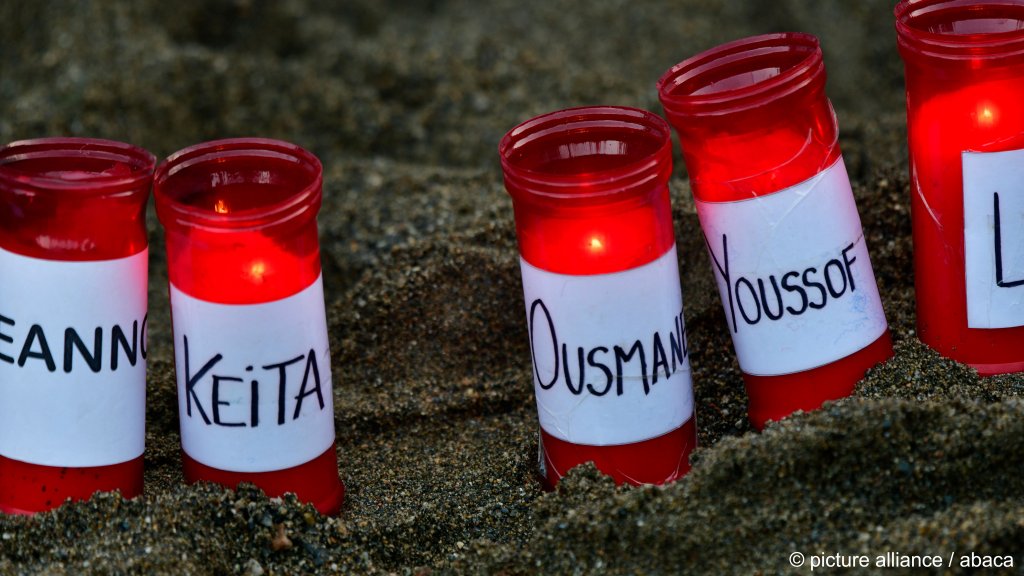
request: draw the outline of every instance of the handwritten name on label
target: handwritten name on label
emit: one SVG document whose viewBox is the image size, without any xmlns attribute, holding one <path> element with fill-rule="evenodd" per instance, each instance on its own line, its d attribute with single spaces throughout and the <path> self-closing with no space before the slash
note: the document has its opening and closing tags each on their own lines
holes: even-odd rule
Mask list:
<svg viewBox="0 0 1024 576">
<path fill-rule="evenodd" d="M 240 472 L 262 472 L 286 469 L 308 462 L 334 446 L 334 426 L 330 358 L 321 278 L 305 290 L 279 301 L 250 305 L 229 305 L 212 303 L 193 298 L 171 285 L 171 297 L 182 443 L 189 456 L 205 465 L 224 470 Z"/>
<path fill-rule="evenodd" d="M 521 264 L 538 411 L 541 427 L 550 434 L 565 441 L 587 445 L 617 445 L 655 438 L 681 426 L 693 415 L 693 395 L 675 247 L 645 266 L 617 273 L 579 276 L 546 272 L 521 259 Z"/>
<path fill-rule="evenodd" d="M 968 324 L 970 328 L 992 329 L 1024 326 L 1024 212 L 1024 149 L 990 153 L 963 152 L 964 232 L 965 275 Z"/>
<path fill-rule="evenodd" d="M 148 250 L 122 259 L 95 261 L 54 261 L 23 256 L 0 248 L 0 455 L 20 461 L 47 466 L 82 467 L 113 465 L 131 460 L 143 454 L 145 435 L 145 408 Z"/>
<path fill-rule="evenodd" d="M 833 362 L 863 349 L 882 335 L 887 325 L 845 167 L 841 158 L 834 165 L 805 182 L 773 194 L 742 201 L 717 203 L 698 201 L 696 205 L 739 363 L 745 374 L 778 375 L 803 371 Z"/>
</svg>

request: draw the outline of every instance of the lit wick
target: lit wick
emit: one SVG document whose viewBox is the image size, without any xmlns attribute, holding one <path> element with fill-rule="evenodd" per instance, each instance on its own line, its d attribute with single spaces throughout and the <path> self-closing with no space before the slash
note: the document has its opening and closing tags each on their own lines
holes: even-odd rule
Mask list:
<svg viewBox="0 0 1024 576">
<path fill-rule="evenodd" d="M 255 261 L 250 265 L 249 275 L 252 280 L 258 283 L 262 283 L 267 270 L 266 262 L 260 261 Z"/>
<path fill-rule="evenodd" d="M 214 205 L 214 211 L 221 214 L 225 214 L 229 212 L 228 206 L 223 199 L 218 199 Z"/>
<path fill-rule="evenodd" d="M 995 114 L 993 110 L 988 106 L 984 106 L 978 115 L 978 122 L 980 126 L 989 127 L 993 126 L 995 122 Z"/>
</svg>

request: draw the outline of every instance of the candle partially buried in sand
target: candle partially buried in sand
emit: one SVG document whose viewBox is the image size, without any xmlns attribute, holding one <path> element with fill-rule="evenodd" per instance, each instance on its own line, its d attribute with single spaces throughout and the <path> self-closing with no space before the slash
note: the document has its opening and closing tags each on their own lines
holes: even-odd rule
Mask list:
<svg viewBox="0 0 1024 576">
<path fill-rule="evenodd" d="M 944 355 L 974 367 L 983 375 L 1024 371 L 1024 228 L 1020 225 L 1024 212 L 1024 108 L 1024 2 L 965 2 L 945 0 L 902 1 L 895 10 L 900 53 L 905 61 L 918 335 L 923 342 Z"/>
<path fill-rule="evenodd" d="M 207 480 L 231 486 L 250 481 L 273 497 L 289 491 L 327 515 L 339 512 L 345 491 L 338 477 L 330 364 L 316 221 L 322 198 L 322 167 L 311 153 L 289 143 L 262 139 L 232 139 L 205 143 L 177 152 L 158 167 L 154 185 L 157 210 L 166 234 L 184 468 L 187 481 Z"/>
<path fill-rule="evenodd" d="M 847 396 L 869 368 L 892 356 L 892 346 L 858 213 L 839 148 L 836 118 L 824 92 L 825 74 L 819 42 L 811 35 L 791 33 L 746 38 L 708 50 L 673 67 L 658 81 L 659 97 L 679 137 L 730 332 L 748 391 L 750 421 L 758 429 L 797 410 L 814 410 L 825 401 Z"/>
<path fill-rule="evenodd" d="M 0 512 L 31 513 L 54 508 L 68 499 L 88 499 L 94 492 L 119 490 L 128 499 L 142 493 L 145 411 L 148 248 L 144 216 L 156 158 L 143 149 L 116 142 L 85 138 L 49 138 L 14 142 L 0 150 Z"/>
<path fill-rule="evenodd" d="M 499 144 L 506 186 L 514 204 L 540 432 L 541 470 L 547 484 L 553 486 L 571 467 L 590 461 L 618 482 L 658 484 L 678 479 L 689 470 L 689 455 L 696 443 L 692 388 L 682 300 L 667 183 L 671 170 L 670 128 L 658 116 L 636 109 L 609 107 L 567 109 L 535 118 L 511 130 Z"/>
</svg>

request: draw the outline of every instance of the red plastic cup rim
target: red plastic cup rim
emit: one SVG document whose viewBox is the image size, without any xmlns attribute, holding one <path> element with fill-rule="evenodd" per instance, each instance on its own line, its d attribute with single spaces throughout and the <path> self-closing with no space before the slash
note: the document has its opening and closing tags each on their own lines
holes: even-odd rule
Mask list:
<svg viewBox="0 0 1024 576">
<path fill-rule="evenodd" d="M 316 216 L 322 196 L 322 164 L 316 156 L 300 146 L 280 140 L 261 138 L 233 138 L 204 142 L 175 152 L 158 166 L 154 178 L 154 194 L 158 216 L 164 226 L 179 226 L 212 230 L 238 230 L 257 229 L 285 223 L 305 215 Z M 292 164 L 298 174 L 308 175 L 308 180 L 297 186 L 295 192 L 277 201 L 246 209 L 223 213 L 183 201 L 181 196 L 185 191 L 173 188 L 174 178 L 183 171 L 207 165 L 221 171 L 234 161 L 260 159 Z"/>
<path fill-rule="evenodd" d="M 156 162 L 155 156 L 143 148 L 121 142 L 95 138 L 71 137 L 49 137 L 16 141 L 0 148 L 0 186 L 35 193 L 72 193 L 79 196 L 100 197 L 125 193 L 148 193 Z M 63 159 L 70 161 L 92 160 L 126 165 L 129 169 L 127 173 L 114 174 L 106 172 L 98 172 L 73 179 L 62 178 L 49 172 L 44 173 L 34 170 L 28 170 L 18 165 L 26 161 L 51 160 L 58 162 Z"/>
<path fill-rule="evenodd" d="M 989 60 L 1024 55 L 1024 29 L 1020 28 L 966 33 L 952 30 L 952 25 L 956 22 L 965 20 L 964 16 L 970 16 L 969 20 L 985 20 L 990 22 L 1000 20 L 1015 20 L 1019 23 L 1024 23 L 1024 2 L 1017 0 L 901 0 L 894 9 L 899 48 L 903 50 L 942 60 L 966 61 Z M 950 30 L 936 30 L 934 23 L 941 23 L 949 26 Z"/>
<path fill-rule="evenodd" d="M 657 83 L 659 98 L 667 113 L 671 116 L 711 116 L 737 112 L 760 106 L 798 91 L 815 81 L 824 81 L 824 66 L 822 53 L 818 39 L 811 34 L 790 32 L 760 35 L 736 40 L 704 51 L 677 64 L 664 73 Z M 765 61 L 778 60 L 779 73 L 767 78 L 753 79 L 746 85 L 718 90 L 704 90 L 713 84 L 708 77 L 725 67 L 741 68 L 746 65 L 763 69 Z M 799 60 L 793 61 L 792 54 L 803 55 Z"/>
<path fill-rule="evenodd" d="M 507 190 L 514 200 L 536 201 L 552 204 L 603 204 L 650 191 L 655 184 L 668 181 L 672 166 L 670 128 L 663 118 L 651 112 L 635 108 L 615 106 L 588 106 L 561 110 L 538 116 L 520 124 L 505 134 L 499 144 L 499 152 Z M 619 130 L 648 138 L 653 145 L 651 150 L 612 168 L 578 174 L 558 174 L 530 169 L 520 162 L 517 153 L 527 153 L 528 148 L 534 147 L 540 150 L 563 141 L 566 135 L 583 133 L 592 130 Z"/>
</svg>

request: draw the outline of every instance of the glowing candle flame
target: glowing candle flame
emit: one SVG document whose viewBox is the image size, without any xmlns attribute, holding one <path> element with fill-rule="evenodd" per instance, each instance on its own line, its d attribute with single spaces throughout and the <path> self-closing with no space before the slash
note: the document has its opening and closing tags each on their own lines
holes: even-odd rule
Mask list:
<svg viewBox="0 0 1024 576">
<path fill-rule="evenodd" d="M 594 236 L 590 238 L 589 244 L 589 248 L 592 252 L 596 253 L 600 252 L 604 250 L 604 244 L 598 236 Z"/>
<path fill-rule="evenodd" d="M 250 265 L 249 275 L 252 280 L 258 283 L 262 282 L 267 271 L 267 265 L 262 261 L 255 261 Z"/>
<path fill-rule="evenodd" d="M 217 213 L 224 214 L 228 213 L 229 211 L 228 207 L 226 203 L 223 199 L 218 199 L 214 205 L 214 209 Z"/>
<path fill-rule="evenodd" d="M 987 127 L 991 127 L 995 124 L 996 116 L 996 112 L 994 108 L 988 105 L 982 105 L 980 110 L 978 113 L 978 122 L 979 126 Z"/>
</svg>

